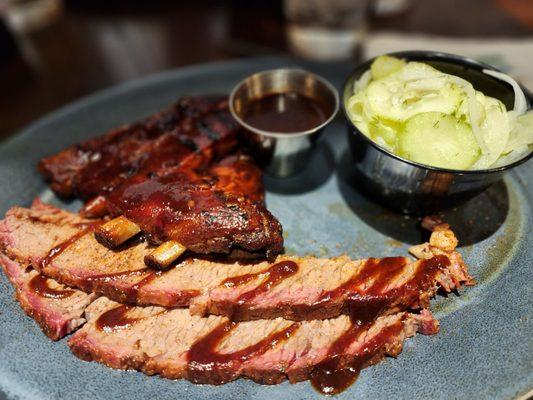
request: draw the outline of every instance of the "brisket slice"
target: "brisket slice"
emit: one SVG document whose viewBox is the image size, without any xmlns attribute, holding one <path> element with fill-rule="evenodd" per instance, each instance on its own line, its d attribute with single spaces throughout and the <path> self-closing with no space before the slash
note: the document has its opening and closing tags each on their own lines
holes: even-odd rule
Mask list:
<svg viewBox="0 0 533 400">
<path fill-rule="evenodd" d="M 454 251 L 457 241 L 450 230 L 434 231 L 429 243 L 417 246 L 415 250 L 421 260 L 413 262 L 404 257 L 352 261 L 347 257 L 328 259 L 304 257 L 279 256 L 275 263 L 266 262 L 250 264 L 211 261 L 206 259 L 188 259 L 164 272 L 147 269 L 142 260 L 150 250 L 145 242 L 132 243 L 118 251 L 109 250 L 95 241 L 94 236 L 88 233 L 76 236 L 85 222 L 79 216 L 37 203 L 32 209 L 12 208 L 0 224 L 0 246 L 7 255 L 25 264 L 32 264 L 44 274 L 61 282 L 88 292 L 92 291 L 123 303 L 169 306 L 190 306 L 192 313 L 200 315 L 215 314 L 228 316 L 235 320 L 282 317 L 295 320 L 329 318 L 344 314 L 362 313 L 371 306 L 377 308 L 376 313 L 401 311 L 407 308 L 425 307 L 438 288 L 449 291 L 472 281 L 459 254 Z M 66 246 L 57 245 L 62 241 L 70 244 Z M 69 243 L 70 238 L 78 239 Z"/>
<path fill-rule="evenodd" d="M 64 286 L 41 275 L 30 267 L 26 268 L 0 253 L 0 263 L 5 273 L 15 288 L 15 296 L 24 311 L 38 323 L 46 335 L 53 340 L 57 340 L 75 330 L 85 322 L 84 315 L 85 308 L 98 296 L 90 294 Z"/>
<path fill-rule="evenodd" d="M 316 386 L 321 384 L 321 377 L 329 375 L 331 369 L 353 371 L 377 362 L 385 355 L 395 356 L 400 353 L 404 339 L 419 331 L 424 334 L 435 334 L 438 330 L 438 323 L 426 309 L 419 314 L 401 312 L 371 319 L 362 323 L 343 316 L 328 320 L 297 322 L 281 319 L 263 320 L 235 323 L 224 317 L 212 316 L 206 318 L 191 315 L 184 309 L 153 307 L 126 306 L 101 297 L 93 301 L 94 297 L 63 286 L 52 280 L 47 280 L 35 271 L 23 267 L 0 254 L 0 261 L 17 290 L 17 297 L 24 310 L 42 326 L 44 332 L 53 339 L 58 339 L 86 323 L 69 339 L 69 346 L 76 355 L 85 360 L 95 360 L 114 368 L 140 370 L 150 375 L 159 374 L 168 378 L 185 378 L 197 383 L 219 384 L 243 377 L 265 384 L 274 384 L 286 379 L 295 382 L 310 378 Z M 46 288 L 37 293 L 31 283 L 37 277 Z"/>
<path fill-rule="evenodd" d="M 153 115 L 141 121 L 127 125 L 111 131 L 104 135 L 70 147 L 57 154 L 41 160 L 38 167 L 56 193 L 65 197 L 76 196 L 86 199 L 105 193 L 131 175 L 143 169 L 151 169 L 162 166 L 167 160 L 177 161 L 211 144 L 214 139 L 220 139 L 213 134 L 211 137 L 202 132 L 211 132 L 211 127 L 203 122 L 202 118 L 209 113 L 224 113 L 224 121 L 232 121 L 227 111 L 227 97 L 214 97 L 184 97 L 168 109 Z M 234 132 L 234 126 L 224 132 Z M 221 125 L 217 119 L 217 127 Z"/>
<path fill-rule="evenodd" d="M 87 361 L 94 360 L 117 369 L 138 369 L 150 375 L 157 374 L 167 378 L 183 378 L 198 383 L 220 384 L 241 377 L 245 377 L 264 384 L 276 384 L 288 378 L 292 383 L 314 377 L 315 369 L 328 360 L 335 359 L 337 370 L 353 364 L 360 368 L 378 361 L 385 355 L 397 356 L 400 352 L 403 340 L 419 331 L 428 334 L 437 333 L 438 324 L 427 310 L 419 314 L 403 312 L 381 317 L 361 327 L 356 327 L 346 315 L 334 319 L 294 322 L 281 319 L 252 321 L 233 323 L 223 317 L 211 316 L 207 318 L 192 316 L 185 309 L 168 309 L 157 307 L 128 307 L 100 297 L 86 311 L 88 322 L 70 338 L 68 343 L 74 354 Z"/>
</svg>

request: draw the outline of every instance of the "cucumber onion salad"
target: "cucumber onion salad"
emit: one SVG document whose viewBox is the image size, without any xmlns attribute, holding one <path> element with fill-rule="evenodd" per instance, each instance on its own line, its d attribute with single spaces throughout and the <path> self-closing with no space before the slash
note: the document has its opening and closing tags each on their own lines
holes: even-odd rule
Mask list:
<svg viewBox="0 0 533 400">
<path fill-rule="evenodd" d="M 514 109 L 509 112 L 501 101 L 475 90 L 471 83 L 454 75 L 446 74 L 422 62 L 409 62 L 389 56 L 379 56 L 354 85 L 353 93 L 347 101 L 346 106 L 349 117 L 361 132 L 382 147 L 399 156 L 426 165 L 450 169 L 471 170 L 500 167 L 516 161 L 529 153 L 533 145 L 533 111 L 528 112 L 524 94 L 516 82 L 505 74 L 487 70 L 482 72 L 511 84 L 515 93 Z"/>
</svg>

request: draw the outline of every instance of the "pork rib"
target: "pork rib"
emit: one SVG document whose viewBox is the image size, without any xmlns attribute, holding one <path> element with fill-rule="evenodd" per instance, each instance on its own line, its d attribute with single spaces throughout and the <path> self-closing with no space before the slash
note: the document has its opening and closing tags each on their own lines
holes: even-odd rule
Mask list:
<svg viewBox="0 0 533 400">
<path fill-rule="evenodd" d="M 243 152 L 241 129 L 230 115 L 226 98 L 200 98 L 183 99 L 168 110 L 150 117 L 143 121 L 114 130 L 103 136 L 69 148 L 54 156 L 42 160 L 38 168 L 51 183 L 51 187 L 59 194 L 65 196 L 75 195 L 89 201 L 81 213 L 94 217 L 110 214 L 114 216 L 123 215 L 136 225 L 135 232 L 141 228 L 151 242 L 158 244 L 171 240 L 193 252 L 202 254 L 219 253 L 260 258 L 272 258 L 283 251 L 282 226 L 265 207 L 261 172 Z M 96 236 L 107 245 L 116 241 L 101 234 Z"/>
<path fill-rule="evenodd" d="M 57 154 L 41 160 L 38 167 L 56 193 L 64 197 L 76 196 L 88 200 L 95 196 L 104 194 L 128 177 L 144 169 L 151 169 L 162 166 L 168 161 L 178 162 L 196 151 L 212 144 L 212 140 L 204 135 L 199 134 L 196 126 L 204 115 L 214 112 L 223 112 L 227 107 L 227 101 L 224 96 L 211 97 L 184 97 L 168 109 L 153 115 L 141 121 L 118 128 L 104 135 L 70 147 Z M 230 136 L 234 136 L 235 130 L 230 128 L 226 133 Z"/>
<path fill-rule="evenodd" d="M 152 173 L 148 176 L 139 174 L 129 178 L 108 195 L 109 209 L 113 215 L 123 215 L 138 225 L 149 238 L 151 242 L 159 244 L 169 240 L 175 240 L 194 253 L 222 253 L 227 254 L 233 251 L 240 251 L 261 257 L 271 258 L 283 251 L 282 227 L 264 205 L 261 171 L 245 157 L 231 156 L 225 158 L 204 172 L 181 167 L 171 173 L 168 168 L 162 174 Z"/>
</svg>

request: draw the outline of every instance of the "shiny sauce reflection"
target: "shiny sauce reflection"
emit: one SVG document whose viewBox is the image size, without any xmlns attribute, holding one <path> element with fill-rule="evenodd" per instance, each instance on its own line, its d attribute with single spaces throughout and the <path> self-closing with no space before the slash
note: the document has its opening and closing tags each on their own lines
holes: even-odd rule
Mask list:
<svg viewBox="0 0 533 400">
<path fill-rule="evenodd" d="M 57 289 L 51 288 L 48 284 L 48 280 L 44 275 L 38 274 L 31 279 L 28 284 L 31 291 L 40 296 L 45 298 L 52 299 L 64 299 L 74 294 L 74 290 L 70 289 Z"/>
</svg>

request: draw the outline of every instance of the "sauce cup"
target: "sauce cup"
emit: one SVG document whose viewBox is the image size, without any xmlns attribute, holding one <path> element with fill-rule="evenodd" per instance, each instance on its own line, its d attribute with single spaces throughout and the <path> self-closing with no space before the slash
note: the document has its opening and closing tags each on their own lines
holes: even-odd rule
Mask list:
<svg viewBox="0 0 533 400">
<path fill-rule="evenodd" d="M 533 152 L 510 164 L 495 168 L 476 170 L 453 170 L 420 164 L 401 157 L 384 149 L 361 132 L 350 119 L 346 109 L 346 103 L 353 91 L 354 82 L 372 65 L 373 59 L 358 66 L 347 79 L 342 92 L 342 107 L 348 124 L 348 134 L 353 160 L 353 164 L 357 186 L 377 201 L 387 207 L 409 214 L 425 214 L 455 206 L 479 194 L 495 182 L 501 179 L 504 173 L 532 158 Z M 394 52 L 389 55 L 411 61 L 422 61 L 444 72 L 459 76 L 472 83 L 475 88 L 490 96 L 497 98 L 505 104 L 508 110 L 513 108 L 514 92 L 511 86 L 482 72 L 483 68 L 498 71 L 493 67 L 465 57 L 437 52 L 427 51 Z M 530 109 L 533 102 L 532 94 L 522 87 Z"/>
<path fill-rule="evenodd" d="M 339 97 L 336 89 L 325 79 L 315 74 L 301 69 L 291 68 L 282 68 L 256 73 L 246 78 L 236 85 L 230 95 L 229 104 L 230 110 L 233 116 L 247 131 L 254 151 L 259 156 L 259 160 L 265 167 L 266 172 L 277 177 L 286 177 L 301 171 L 305 166 L 323 128 L 335 117 L 339 107 Z M 287 132 L 280 128 L 280 121 L 272 121 L 272 128 L 256 125 L 247 118 L 247 111 L 259 101 L 268 97 L 277 95 L 284 96 L 296 96 L 312 103 L 321 110 L 322 118 L 313 126 L 307 126 L 305 130 L 300 130 Z M 290 125 L 290 114 L 285 114 L 284 119 Z M 295 123 L 298 118 L 301 122 L 302 115 L 294 115 Z M 286 102 L 287 108 L 291 108 L 291 102 Z M 256 114 L 262 111 L 256 107 Z M 269 116 L 265 113 L 263 120 Z"/>
</svg>

